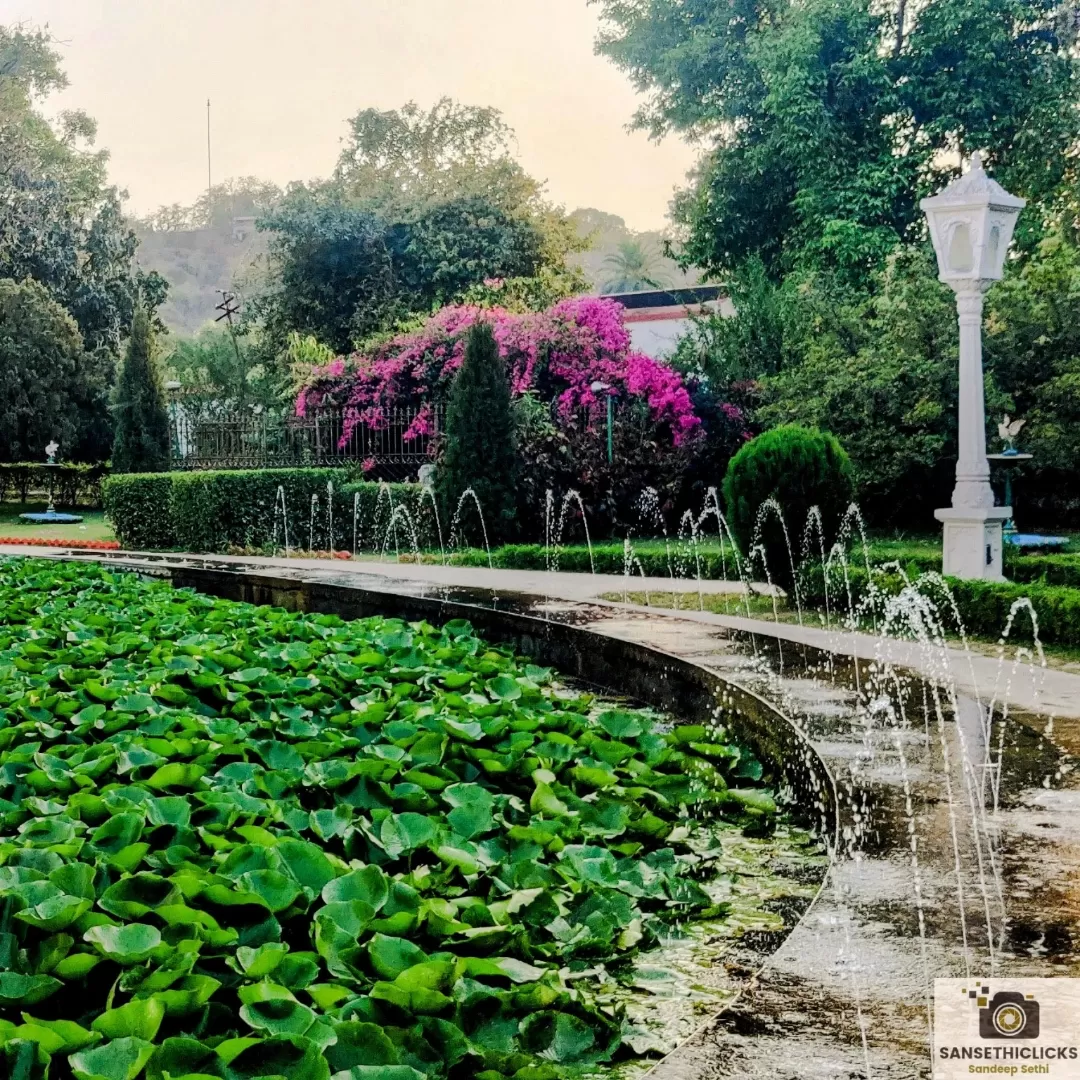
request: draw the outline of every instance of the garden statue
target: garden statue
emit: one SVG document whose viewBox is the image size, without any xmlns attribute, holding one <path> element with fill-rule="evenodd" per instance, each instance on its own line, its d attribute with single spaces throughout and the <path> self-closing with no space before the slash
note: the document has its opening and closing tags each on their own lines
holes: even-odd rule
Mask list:
<svg viewBox="0 0 1080 1080">
<path fill-rule="evenodd" d="M 47 464 L 51 465 L 56 463 L 55 460 L 56 454 L 59 448 L 59 444 L 53 439 L 45 448 L 47 456 Z"/>
<path fill-rule="evenodd" d="M 998 426 L 998 434 L 1005 444 L 1004 454 L 1013 455 L 1018 453 L 1015 444 L 1016 438 L 1026 421 L 1021 419 L 1010 422 L 1009 414 L 1005 414 L 1002 422 Z"/>
<path fill-rule="evenodd" d="M 424 488 L 433 488 L 436 469 L 434 464 L 429 463 L 420 466 L 418 473 L 418 481 Z"/>
</svg>

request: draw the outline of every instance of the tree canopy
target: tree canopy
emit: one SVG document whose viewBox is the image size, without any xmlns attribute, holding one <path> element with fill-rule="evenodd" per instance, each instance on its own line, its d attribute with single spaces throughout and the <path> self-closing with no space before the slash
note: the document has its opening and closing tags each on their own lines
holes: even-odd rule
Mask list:
<svg viewBox="0 0 1080 1080">
<path fill-rule="evenodd" d="M 708 150 L 692 183 L 673 204 L 675 217 L 685 231 L 685 260 L 728 274 L 756 255 L 773 277 L 798 269 L 829 269 L 860 285 L 881 268 L 896 243 L 922 235 L 918 199 L 954 174 L 962 156 L 980 148 L 998 180 L 1033 204 L 1020 226 L 1016 243 L 1030 251 L 1060 210 L 1071 159 L 1067 154 L 1080 133 L 1074 22 L 1056 0 L 931 0 L 918 6 L 899 0 L 884 6 L 865 0 L 736 0 L 720 5 L 711 0 L 596 0 L 605 20 L 597 48 L 625 71 L 647 96 L 635 123 L 656 135 L 675 130 L 706 143 Z"/>
<path fill-rule="evenodd" d="M 123 218 L 119 192 L 106 181 L 107 152 L 93 148 L 97 125 L 83 112 L 63 112 L 54 124 L 48 121 L 39 107 L 46 97 L 67 84 L 47 31 L 0 27 L 0 277 L 36 280 L 75 320 L 88 348 L 118 351 L 140 297 L 152 309 L 163 300 L 166 287 L 160 276 L 140 273 L 134 259 L 138 240 Z"/>
<path fill-rule="evenodd" d="M 260 217 L 260 227 L 270 232 L 269 288 L 254 304 L 253 315 L 266 325 L 268 348 L 280 351 L 290 331 L 313 335 L 336 351 L 348 351 L 367 337 L 425 315 L 488 284 L 543 278 L 542 298 L 548 302 L 577 288 L 583 278 L 565 262 L 567 254 L 585 247 L 573 222 L 545 199 L 541 183 L 529 176 L 511 156 L 512 135 L 496 110 L 466 107 L 444 99 L 427 112 L 410 103 L 398 111 L 361 110 L 350 122 L 350 134 L 330 180 L 292 185 L 282 200 Z"/>
</svg>

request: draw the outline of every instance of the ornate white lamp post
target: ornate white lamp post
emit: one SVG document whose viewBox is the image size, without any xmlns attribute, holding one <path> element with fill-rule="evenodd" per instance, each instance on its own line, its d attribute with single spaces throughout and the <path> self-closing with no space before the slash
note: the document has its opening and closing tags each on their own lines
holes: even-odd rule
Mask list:
<svg viewBox="0 0 1080 1080">
<path fill-rule="evenodd" d="M 993 283 L 1000 279 L 1016 219 L 1026 200 L 1010 195 L 984 172 L 979 153 L 973 154 L 969 171 L 936 195 L 922 200 L 939 266 L 939 278 L 956 292 L 959 326 L 959 453 L 951 507 L 935 511 L 936 518 L 944 523 L 943 573 L 963 578 L 1001 579 L 1002 575 L 1002 523 L 1011 517 L 1011 507 L 995 507 L 986 452 L 984 387 L 981 348 L 983 297 Z"/>
</svg>

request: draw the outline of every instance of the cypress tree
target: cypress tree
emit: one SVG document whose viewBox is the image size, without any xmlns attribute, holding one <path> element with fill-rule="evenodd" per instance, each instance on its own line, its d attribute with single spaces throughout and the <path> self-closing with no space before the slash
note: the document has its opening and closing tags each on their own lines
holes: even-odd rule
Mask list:
<svg viewBox="0 0 1080 1080">
<path fill-rule="evenodd" d="M 119 473 L 167 471 L 170 460 L 170 430 L 162 374 L 155 355 L 153 336 L 147 311 L 139 304 L 134 315 L 127 350 L 119 375 L 115 398 L 115 431 L 112 459 L 112 471 Z"/>
<path fill-rule="evenodd" d="M 453 515 L 463 492 L 470 488 L 474 490 L 480 503 L 490 540 L 494 543 L 512 536 L 516 512 L 516 457 L 514 424 L 508 380 L 492 329 L 487 323 L 476 323 L 469 332 L 462 364 L 452 384 L 446 417 L 446 443 L 436 476 L 436 487 L 447 516 Z M 480 539 L 469 528 L 469 539 L 475 542 Z M 462 511 L 464 520 L 471 505 L 471 500 Z"/>
</svg>

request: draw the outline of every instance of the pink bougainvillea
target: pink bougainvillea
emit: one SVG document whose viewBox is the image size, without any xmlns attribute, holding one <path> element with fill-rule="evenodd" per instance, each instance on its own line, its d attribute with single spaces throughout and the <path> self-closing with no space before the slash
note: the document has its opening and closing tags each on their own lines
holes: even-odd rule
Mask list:
<svg viewBox="0 0 1080 1080">
<path fill-rule="evenodd" d="M 419 410 L 404 437 L 411 440 L 433 432 L 434 406 L 445 400 L 455 371 L 462 362 L 467 330 L 480 319 L 491 324 L 515 396 L 534 391 L 542 400 L 555 402 L 558 415 L 567 422 L 577 415 L 599 416 L 603 396 L 611 392 L 620 402 L 635 400 L 645 404 L 653 421 L 667 429 L 676 447 L 696 435 L 701 425 L 681 376 L 671 368 L 632 349 L 621 304 L 602 297 L 572 297 L 541 313 L 514 314 L 499 308 L 455 306 L 442 309 L 418 331 L 396 337 L 368 351 L 340 358 L 315 371 L 295 402 L 298 415 L 331 404 L 345 409 L 344 443 L 359 423 L 380 427 L 387 423 L 389 409 L 406 408 Z M 603 383 L 608 389 L 593 391 L 595 383 Z"/>
</svg>

